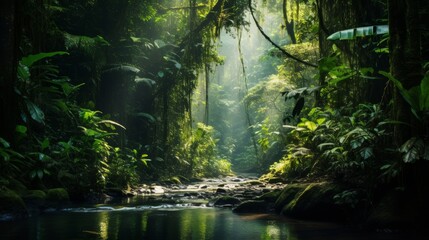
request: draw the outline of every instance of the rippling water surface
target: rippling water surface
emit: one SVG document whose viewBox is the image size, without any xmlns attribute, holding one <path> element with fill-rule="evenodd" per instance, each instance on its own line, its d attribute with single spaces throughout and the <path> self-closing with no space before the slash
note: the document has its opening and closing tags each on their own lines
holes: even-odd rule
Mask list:
<svg viewBox="0 0 429 240">
<path fill-rule="evenodd" d="M 412 236 L 386 232 L 376 233 L 369 233 L 334 224 L 287 220 L 276 215 L 266 214 L 250 214 L 240 215 L 232 213 L 231 210 L 205 207 L 194 207 L 188 204 L 152 206 L 145 205 L 137 206 L 111 206 L 77 207 L 48 211 L 25 220 L 5 222 L 0 222 L 0 239 L 37 239 L 41 240 L 66 239 L 194 239 L 274 239 L 301 240 L 315 239 L 326 240 L 335 240 L 380 239 L 384 240 L 409 239 L 414 239 Z"/>
</svg>

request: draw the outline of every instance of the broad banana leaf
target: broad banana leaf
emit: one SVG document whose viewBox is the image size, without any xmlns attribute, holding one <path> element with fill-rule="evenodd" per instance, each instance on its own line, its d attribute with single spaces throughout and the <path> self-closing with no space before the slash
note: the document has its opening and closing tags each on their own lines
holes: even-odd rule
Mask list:
<svg viewBox="0 0 429 240">
<path fill-rule="evenodd" d="M 352 40 L 357 38 L 358 37 L 362 37 L 378 35 L 385 34 L 389 33 L 389 29 L 388 25 L 373 25 L 375 26 L 370 26 L 354 28 L 340 31 L 334 33 L 327 38 L 329 40 Z"/>
</svg>

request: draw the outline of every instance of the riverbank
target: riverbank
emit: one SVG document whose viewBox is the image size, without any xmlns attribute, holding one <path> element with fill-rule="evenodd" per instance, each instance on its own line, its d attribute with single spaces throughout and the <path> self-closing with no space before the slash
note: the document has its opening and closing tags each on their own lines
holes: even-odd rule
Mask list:
<svg viewBox="0 0 429 240">
<path fill-rule="evenodd" d="M 276 181 L 263 181 L 254 176 L 242 176 L 238 175 L 219 178 L 213 178 L 199 179 L 188 183 L 156 182 L 142 184 L 127 190 L 111 188 L 106 190 L 96 198 L 79 205 L 85 205 L 89 204 L 103 206 L 120 203 L 158 206 L 168 204 L 172 206 L 230 208 L 236 214 L 259 213 L 273 213 L 294 219 L 330 222 L 340 222 L 355 225 L 359 225 L 368 229 L 377 230 L 395 231 L 412 229 L 419 224 L 417 217 L 413 215 L 412 205 L 407 205 L 410 211 L 404 211 L 399 204 L 401 197 L 391 195 L 384 198 L 371 209 L 362 202 L 356 202 L 349 190 L 344 187 L 331 182 L 301 183 L 284 183 Z M 65 189 L 58 188 L 43 191 L 22 189 L 18 191 L 4 190 L 0 191 L 0 221 L 21 219 L 55 209 L 63 209 L 73 205 Z"/>
</svg>

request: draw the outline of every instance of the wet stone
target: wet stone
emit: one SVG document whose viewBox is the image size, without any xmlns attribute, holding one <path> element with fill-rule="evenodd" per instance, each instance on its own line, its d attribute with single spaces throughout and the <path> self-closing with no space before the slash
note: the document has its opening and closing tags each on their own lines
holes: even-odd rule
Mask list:
<svg viewBox="0 0 429 240">
<path fill-rule="evenodd" d="M 227 193 L 227 190 L 222 188 L 218 188 L 216 191 L 216 193 Z"/>
</svg>

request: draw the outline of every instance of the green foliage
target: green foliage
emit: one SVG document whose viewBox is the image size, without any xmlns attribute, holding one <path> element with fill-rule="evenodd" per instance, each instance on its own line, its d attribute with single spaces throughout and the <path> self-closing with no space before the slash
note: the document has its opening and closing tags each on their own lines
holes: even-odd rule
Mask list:
<svg viewBox="0 0 429 240">
<path fill-rule="evenodd" d="M 410 89 L 405 89 L 402 84 L 399 80 L 395 78 L 389 73 L 381 71 L 380 73 L 384 76 L 388 78 L 398 89 L 400 93 L 404 98 L 410 106 L 415 117 L 419 119 L 420 121 L 424 121 L 424 118 L 429 118 L 429 95 L 428 97 L 429 89 L 429 73 L 426 74 L 418 86 L 413 87 Z"/>
<path fill-rule="evenodd" d="M 231 164 L 225 159 L 218 158 L 216 144 L 217 140 L 213 136 L 214 131 L 213 127 L 205 125 L 202 123 L 197 123 L 197 126 L 192 135 L 187 138 L 177 153 L 176 158 L 180 165 L 178 166 L 183 170 L 182 175 L 186 176 L 201 177 L 210 177 L 229 174 L 231 170 Z"/>
<path fill-rule="evenodd" d="M 330 35 L 327 39 L 330 40 L 353 40 L 359 37 L 364 37 L 378 35 L 387 34 L 389 31 L 389 27 L 386 25 L 380 25 L 376 26 L 371 26 L 354 28 L 340 31 L 334 33 Z"/>
<path fill-rule="evenodd" d="M 21 66 L 19 66 L 25 69 L 23 69 L 18 70 L 18 72 L 19 74 L 23 73 L 22 71 L 26 71 L 35 63 L 41 60 L 55 56 L 60 55 L 66 55 L 69 53 L 65 52 L 63 52 L 59 51 L 61 52 L 56 52 L 40 53 L 33 55 L 29 55 L 22 58 L 20 62 Z M 26 75 L 23 75 L 25 76 L 29 76 L 29 72 L 28 71 Z M 20 76 L 18 77 L 22 77 L 24 76 L 22 75 L 18 75 Z M 25 77 L 22 79 L 26 81 Z"/>
<path fill-rule="evenodd" d="M 379 176 L 383 173 L 379 170 L 382 166 L 379 161 L 375 161 L 377 157 L 382 157 L 388 153 L 382 146 L 387 147 L 384 143 L 384 139 L 389 136 L 389 130 L 390 122 L 381 110 L 378 105 L 366 105 L 362 104 L 355 108 L 346 107 L 340 110 L 313 108 L 308 114 L 308 118 L 302 118 L 297 126 L 287 125 L 283 126 L 291 130 L 288 137 L 290 143 L 286 148 L 288 154 L 278 163 L 272 166 L 272 173 L 289 178 L 316 175 L 330 175 L 343 181 L 351 182 L 355 184 L 363 179 L 362 174 L 368 171 L 372 171 Z M 369 176 L 367 181 L 372 181 Z"/>
<path fill-rule="evenodd" d="M 3 184 L 3 182 L 15 177 L 18 177 L 29 164 L 28 160 L 20 153 L 12 149 L 9 143 L 4 139 L 0 137 L 0 183 Z"/>
<path fill-rule="evenodd" d="M 139 154 L 139 151 L 136 149 L 127 149 L 129 148 L 121 149 L 117 147 L 113 149 L 113 157 L 111 162 L 109 165 L 109 174 L 107 179 L 107 183 L 116 187 L 127 187 L 139 183 L 140 177 L 138 173 L 139 170 L 142 165 L 147 169 L 149 159 L 147 159 L 148 155 L 146 154 Z"/>
<path fill-rule="evenodd" d="M 412 163 L 420 159 L 429 160 L 429 142 L 427 138 L 427 126 L 429 123 L 429 74 L 426 73 L 419 85 L 413 87 L 409 89 L 405 89 L 400 81 L 392 76 L 390 73 L 384 72 L 382 70 L 381 74 L 389 79 L 397 88 L 402 96 L 405 100 L 410 106 L 412 114 L 417 118 L 419 126 L 412 126 L 414 127 L 418 127 L 422 126 L 423 133 L 422 131 L 419 136 L 414 136 L 407 140 L 403 144 L 399 149 L 399 152 L 403 154 L 402 160 L 406 163 Z"/>
</svg>

